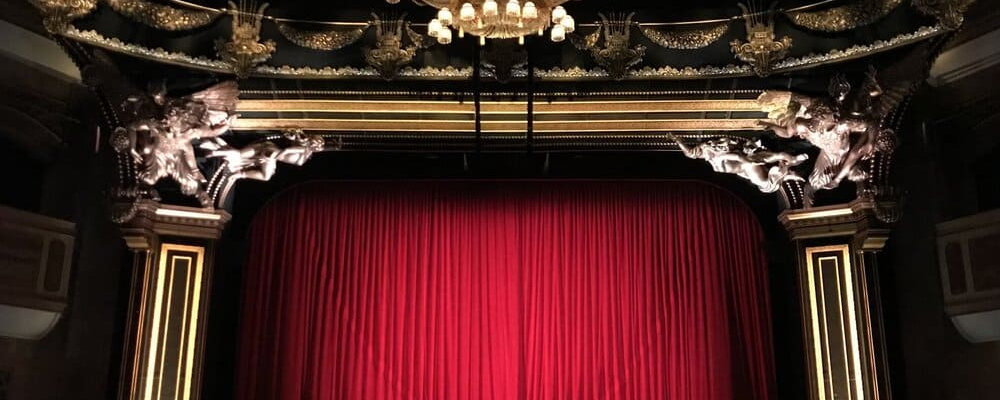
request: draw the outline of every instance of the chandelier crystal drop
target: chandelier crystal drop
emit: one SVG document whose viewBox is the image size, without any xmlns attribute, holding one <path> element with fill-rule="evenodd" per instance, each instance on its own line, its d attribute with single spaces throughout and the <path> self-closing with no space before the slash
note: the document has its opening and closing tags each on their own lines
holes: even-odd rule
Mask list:
<svg viewBox="0 0 1000 400">
<path fill-rule="evenodd" d="M 525 36 L 533 34 L 543 35 L 546 30 L 550 30 L 550 38 L 557 42 L 565 40 L 567 34 L 575 31 L 575 23 L 573 19 L 561 5 L 569 0 L 424 0 L 425 3 L 438 9 L 437 16 L 428 23 L 428 35 L 437 38 L 439 43 L 445 44 L 451 42 L 453 29 L 458 31 L 458 36 L 463 38 L 466 33 L 479 37 L 480 44 L 484 44 L 486 39 L 516 39 L 523 45 Z"/>
</svg>

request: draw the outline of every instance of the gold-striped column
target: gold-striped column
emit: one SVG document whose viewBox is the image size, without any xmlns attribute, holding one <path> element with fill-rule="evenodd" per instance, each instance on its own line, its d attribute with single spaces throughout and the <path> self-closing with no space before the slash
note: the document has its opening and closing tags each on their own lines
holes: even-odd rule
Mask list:
<svg viewBox="0 0 1000 400">
<path fill-rule="evenodd" d="M 201 371 L 212 268 L 213 247 L 229 217 L 224 211 L 206 211 L 202 209 L 162 205 L 154 202 L 141 202 L 135 217 L 122 227 L 125 240 L 134 253 L 133 283 L 130 296 L 130 307 L 118 397 L 122 400 L 197 400 L 200 396 Z"/>
<path fill-rule="evenodd" d="M 874 216 L 872 202 L 856 201 L 849 204 L 787 211 L 779 217 L 797 246 L 802 315 L 810 400 L 889 400 L 891 396 L 886 365 L 885 345 L 882 333 L 881 303 L 878 297 L 878 280 L 874 254 L 883 247 L 889 231 Z"/>
</svg>

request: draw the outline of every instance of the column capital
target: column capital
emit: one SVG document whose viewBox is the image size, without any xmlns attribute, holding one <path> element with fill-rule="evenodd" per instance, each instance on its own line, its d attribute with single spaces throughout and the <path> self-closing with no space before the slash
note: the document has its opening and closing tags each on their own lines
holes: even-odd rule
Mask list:
<svg viewBox="0 0 1000 400">
<path fill-rule="evenodd" d="M 134 251 L 147 251 L 156 246 L 161 236 L 171 236 L 204 239 L 219 239 L 227 223 L 231 219 L 231 215 L 226 211 L 217 209 L 213 210 L 207 209 L 163 204 L 152 200 L 140 200 L 134 204 L 127 205 L 135 208 L 135 216 L 121 226 L 124 238 L 129 248 Z"/>
<path fill-rule="evenodd" d="M 879 220 L 876 214 L 876 204 L 870 200 L 858 199 L 850 203 L 783 211 L 778 218 L 789 234 L 792 240 L 801 240 L 851 236 L 851 245 L 857 251 L 878 251 L 883 248 L 891 230 L 890 225 Z"/>
</svg>

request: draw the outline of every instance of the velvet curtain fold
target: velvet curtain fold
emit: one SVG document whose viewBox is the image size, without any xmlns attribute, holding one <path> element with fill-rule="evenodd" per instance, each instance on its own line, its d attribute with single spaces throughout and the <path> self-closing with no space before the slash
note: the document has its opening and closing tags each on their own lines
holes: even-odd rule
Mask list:
<svg viewBox="0 0 1000 400">
<path fill-rule="evenodd" d="M 766 266 L 760 244 L 763 236 L 752 212 L 726 191 L 694 182 L 446 182 L 442 183 L 324 183 L 301 186 L 275 199 L 253 221 L 245 273 L 236 388 L 237 399 L 453 400 L 658 399 L 697 400 L 772 399 L 773 376 Z"/>
</svg>

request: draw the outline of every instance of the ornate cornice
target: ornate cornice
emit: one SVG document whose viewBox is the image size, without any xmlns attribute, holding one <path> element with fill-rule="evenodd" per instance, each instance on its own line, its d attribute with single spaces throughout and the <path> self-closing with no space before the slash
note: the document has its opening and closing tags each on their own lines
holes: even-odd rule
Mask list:
<svg viewBox="0 0 1000 400">
<path fill-rule="evenodd" d="M 184 53 L 150 48 L 124 42 L 116 38 L 106 37 L 93 30 L 82 31 L 71 26 L 60 32 L 65 37 L 98 47 L 124 54 L 149 60 L 194 68 L 214 72 L 224 73 L 229 71 L 228 65 L 221 60 L 192 56 Z M 812 54 L 800 57 L 790 57 L 776 63 L 772 72 L 777 73 L 850 60 L 893 49 L 933 37 L 946 31 L 939 26 L 921 27 L 912 32 L 899 35 L 887 40 L 878 40 L 869 44 L 852 46 L 845 49 L 837 49 L 821 54 Z M 751 76 L 752 72 L 748 65 L 729 65 L 725 66 L 679 67 L 670 66 L 652 67 L 648 66 L 630 71 L 627 79 L 665 79 L 669 80 Z M 339 79 L 378 78 L 378 71 L 369 67 L 328 67 L 320 68 L 284 66 L 258 65 L 250 75 L 269 77 L 313 79 Z M 398 78 L 409 79 L 466 79 L 472 76 L 472 67 L 459 68 L 447 67 L 404 67 L 399 71 Z M 549 69 L 535 69 L 535 77 L 544 80 L 571 80 L 608 79 L 608 73 L 600 68 L 591 69 L 576 67 L 565 69 L 556 67 Z"/>
<path fill-rule="evenodd" d="M 219 238 L 226 224 L 231 218 L 230 214 L 223 210 L 209 210 L 198 208 L 169 205 L 150 200 L 140 200 L 133 205 L 121 205 L 136 208 L 136 215 L 122 226 L 123 235 L 131 249 L 135 251 L 146 250 L 155 245 L 158 237 L 162 235 L 215 239 Z"/>
</svg>

